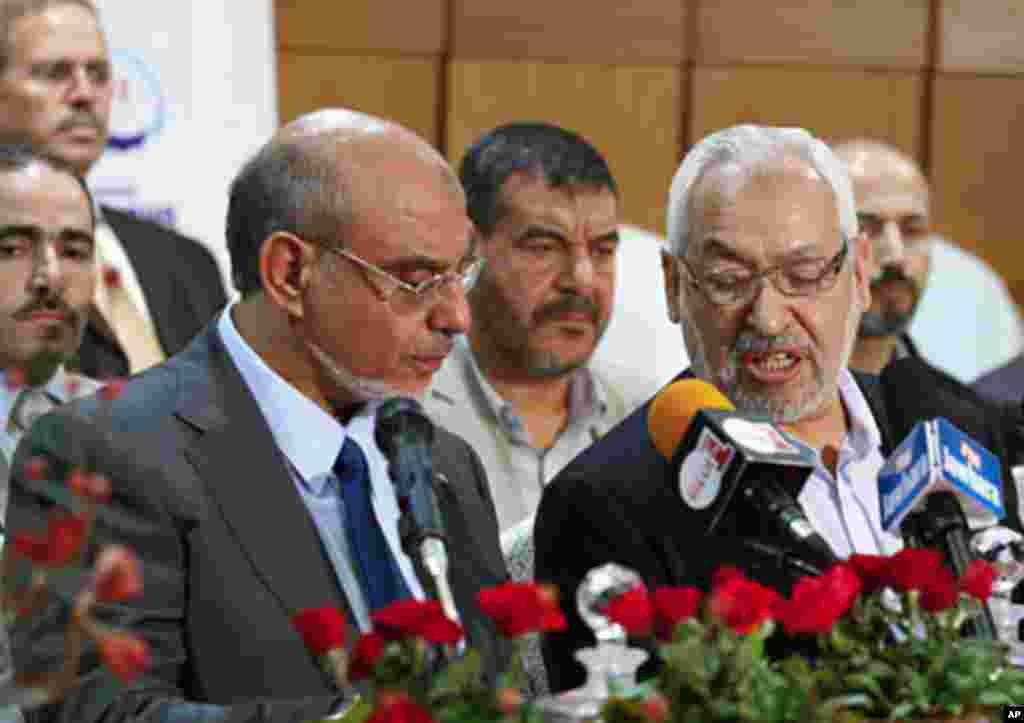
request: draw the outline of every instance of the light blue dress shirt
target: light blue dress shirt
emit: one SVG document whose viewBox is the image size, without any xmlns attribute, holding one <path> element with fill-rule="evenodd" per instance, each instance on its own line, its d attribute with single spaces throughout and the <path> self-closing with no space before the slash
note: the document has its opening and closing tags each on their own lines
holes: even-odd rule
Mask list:
<svg viewBox="0 0 1024 723">
<path fill-rule="evenodd" d="M 348 435 L 359 444 L 366 457 L 370 472 L 372 503 L 375 514 L 408 588 L 415 598 L 423 600 L 424 594 L 410 559 L 402 552 L 397 525 L 400 513 L 387 468 L 387 460 L 374 441 L 374 429 L 377 404 L 369 403 L 345 426 L 286 381 L 265 363 L 239 334 L 231 317 L 232 303 L 223 311 L 218 323 L 218 331 L 228 352 L 266 420 L 278 447 L 288 461 L 293 481 L 314 522 L 360 630 L 367 633 L 372 627 L 365 596 L 354 568 L 344 527 L 344 505 L 338 481 L 331 469 Z"/>
</svg>

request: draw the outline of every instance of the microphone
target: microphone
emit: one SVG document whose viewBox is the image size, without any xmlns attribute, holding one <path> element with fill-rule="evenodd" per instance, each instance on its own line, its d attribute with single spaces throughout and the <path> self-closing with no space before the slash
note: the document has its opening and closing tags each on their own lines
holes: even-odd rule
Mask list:
<svg viewBox="0 0 1024 723">
<path fill-rule="evenodd" d="M 401 512 L 399 526 L 402 548 L 411 559 L 422 567 L 447 616 L 458 623 L 459 617 L 447 577 L 448 563 L 445 534 L 437 503 L 434 485 L 435 476 L 431 448 L 434 438 L 434 425 L 416 400 L 404 397 L 393 397 L 383 402 L 377 410 L 374 434 L 375 442 L 388 460 L 388 471 L 396 492 Z"/>
<path fill-rule="evenodd" d="M 897 447 L 883 465 L 879 474 L 879 492 L 882 526 L 887 532 L 899 528 L 907 515 L 927 497 L 939 492 L 949 492 L 981 527 L 993 525 L 1006 516 L 1002 501 L 1001 465 L 998 458 L 944 418 L 916 423 L 907 438 Z"/>
<path fill-rule="evenodd" d="M 811 525 L 797 501 L 800 491 L 816 465 L 816 451 L 780 429 L 767 418 L 756 418 L 737 413 L 733 404 L 712 385 L 697 379 L 687 379 L 675 382 L 662 390 L 652 402 L 648 414 L 648 429 L 654 447 L 669 462 L 678 478 L 678 494 L 709 534 L 727 525 L 731 533 L 746 537 L 766 536 L 762 527 L 766 522 L 799 550 L 799 558 L 788 552 L 790 567 L 802 575 L 812 571 L 818 574 L 838 560 L 829 545 Z"/>
<path fill-rule="evenodd" d="M 1000 465 L 998 458 L 942 417 L 917 424 L 884 464 L 879 475 L 879 494 L 883 529 L 890 531 L 898 528 L 912 545 L 938 548 L 957 577 L 961 576 L 975 557 L 970 548 L 965 507 L 973 517 L 992 524 L 1006 516 L 1002 501 Z M 985 639 L 996 639 L 995 627 L 987 606 L 981 606 L 982 614 L 970 620 L 972 636 Z"/>
</svg>

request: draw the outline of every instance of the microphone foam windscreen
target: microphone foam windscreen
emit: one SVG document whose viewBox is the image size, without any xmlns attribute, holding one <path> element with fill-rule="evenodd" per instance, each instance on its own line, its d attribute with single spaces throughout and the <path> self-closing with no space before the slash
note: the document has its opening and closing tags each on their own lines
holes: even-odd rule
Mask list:
<svg viewBox="0 0 1024 723">
<path fill-rule="evenodd" d="M 651 403 L 648 413 L 648 430 L 653 443 L 660 454 L 668 460 L 672 459 L 678 446 L 684 438 L 693 419 L 700 409 L 714 409 L 732 411 L 736 408 L 716 387 L 702 380 L 690 378 L 674 382 L 660 392 Z"/>
</svg>

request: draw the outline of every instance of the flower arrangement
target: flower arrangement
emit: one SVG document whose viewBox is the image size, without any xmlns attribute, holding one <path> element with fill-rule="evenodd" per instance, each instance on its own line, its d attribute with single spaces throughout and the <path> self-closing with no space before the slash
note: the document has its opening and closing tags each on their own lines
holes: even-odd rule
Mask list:
<svg viewBox="0 0 1024 723">
<path fill-rule="evenodd" d="M 145 640 L 101 622 L 96 615 L 96 605 L 118 603 L 142 593 L 141 565 L 130 549 L 116 544 L 101 548 L 91 568 L 84 563 L 84 555 L 101 504 L 110 498 L 111 482 L 103 476 L 83 469 L 72 469 L 63 486 L 50 481 L 51 472 L 42 458 L 27 461 L 23 475 L 56 502 L 48 516 L 45 531 L 16 530 L 7 537 L 3 552 L 0 610 L 3 616 L 3 656 L 10 657 L 7 635 L 55 596 L 70 608 L 64 637 L 63 660 L 58 670 L 31 673 L 16 671 L 0 684 L 0 703 L 31 707 L 56 700 L 78 680 L 79 663 L 86 640 L 94 641 L 101 661 L 126 685 L 147 668 L 149 651 Z M 115 380 L 101 391 L 101 398 L 108 403 L 115 398 L 122 384 Z M 22 385 L 32 372 L 10 371 L 7 383 Z M 77 379 L 69 379 L 68 395 L 76 396 Z"/>
<path fill-rule="evenodd" d="M 477 723 L 539 720 L 538 715 L 519 693 L 525 679 L 518 654 L 513 657 L 511 666 L 495 684 L 484 679 L 480 658 L 472 648 L 459 653 L 458 646 L 463 640 L 463 629 L 446 617 L 438 601 L 404 600 L 372 613 L 373 630 L 358 636 L 347 653 L 348 636 L 345 612 L 335 608 L 300 609 L 292 618 L 309 651 L 319 659 L 330 681 L 338 688 L 367 681 L 371 692 L 367 699 L 358 699 L 342 717 L 348 723 Z M 479 591 L 478 601 L 482 611 L 492 619 L 503 636 L 513 641 L 548 630 L 561 630 L 565 625 L 555 587 L 526 583 L 507 583 Z"/>
<path fill-rule="evenodd" d="M 101 661 L 127 685 L 147 667 L 148 647 L 142 639 L 100 622 L 93 613 L 97 604 L 120 602 L 141 593 L 142 579 L 139 562 L 127 547 L 116 545 L 104 546 L 91 570 L 83 565 L 82 556 L 94 523 L 97 505 L 109 496 L 111 483 L 103 477 L 77 470 L 69 477 L 67 485 L 76 501 L 75 510 L 56 506 L 48 518 L 45 532 L 15 531 L 7 541 L 3 562 L 4 583 L 0 600 L 6 629 L 11 629 L 45 605 L 57 581 L 61 590 L 76 590 L 69 601 L 70 613 L 64 641 L 64 659 L 60 670 L 31 675 L 18 671 L 1 695 L 4 703 L 32 706 L 55 700 L 77 680 L 79 662 L 85 640 L 90 637 L 96 644 Z M 45 464 L 38 460 L 31 460 L 27 475 L 41 485 L 46 475 Z"/>
<path fill-rule="evenodd" d="M 944 566 L 939 552 L 925 549 L 907 549 L 891 557 L 855 555 L 818 576 L 799 579 L 787 599 L 747 579 L 733 567 L 718 571 L 708 595 L 694 588 L 635 589 L 610 601 L 605 613 L 635 636 L 654 635 L 664 664 L 654 685 L 657 694 L 649 701 L 610 701 L 603 716 L 608 723 L 651 721 L 829 721 L 874 718 L 916 720 L 990 714 L 1007 704 L 1024 700 L 1024 672 L 1008 664 L 1005 644 L 962 636 L 962 627 L 991 593 L 995 571 L 990 564 L 975 560 L 959 580 Z M 764 652 L 769 638 L 778 630 L 805 642 L 813 654 L 773 659 Z"/>
</svg>

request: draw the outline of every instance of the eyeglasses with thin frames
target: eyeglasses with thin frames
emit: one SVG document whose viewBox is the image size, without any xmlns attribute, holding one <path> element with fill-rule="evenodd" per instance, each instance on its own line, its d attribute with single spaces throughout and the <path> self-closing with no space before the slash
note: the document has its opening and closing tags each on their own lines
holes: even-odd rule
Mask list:
<svg viewBox="0 0 1024 723">
<path fill-rule="evenodd" d="M 416 284 L 411 284 L 398 278 L 391 273 L 363 259 L 350 251 L 321 243 L 323 248 L 352 262 L 362 270 L 367 281 L 376 291 L 383 301 L 401 300 L 413 306 L 430 306 L 438 300 L 443 290 L 454 284 L 459 284 L 465 292 L 474 287 L 478 279 L 485 259 L 472 253 L 459 262 L 459 268 L 449 270 L 432 276 Z"/>
<path fill-rule="evenodd" d="M 834 287 L 849 252 L 849 240 L 843 235 L 843 245 L 834 257 L 827 260 L 798 260 L 785 263 L 760 272 L 748 275 L 732 271 L 699 275 L 683 256 L 677 257 L 683 265 L 691 281 L 705 296 L 712 303 L 719 306 L 730 306 L 748 303 L 755 297 L 761 279 L 770 279 L 773 285 L 781 294 L 791 297 L 810 297 L 825 293 Z"/>
</svg>

